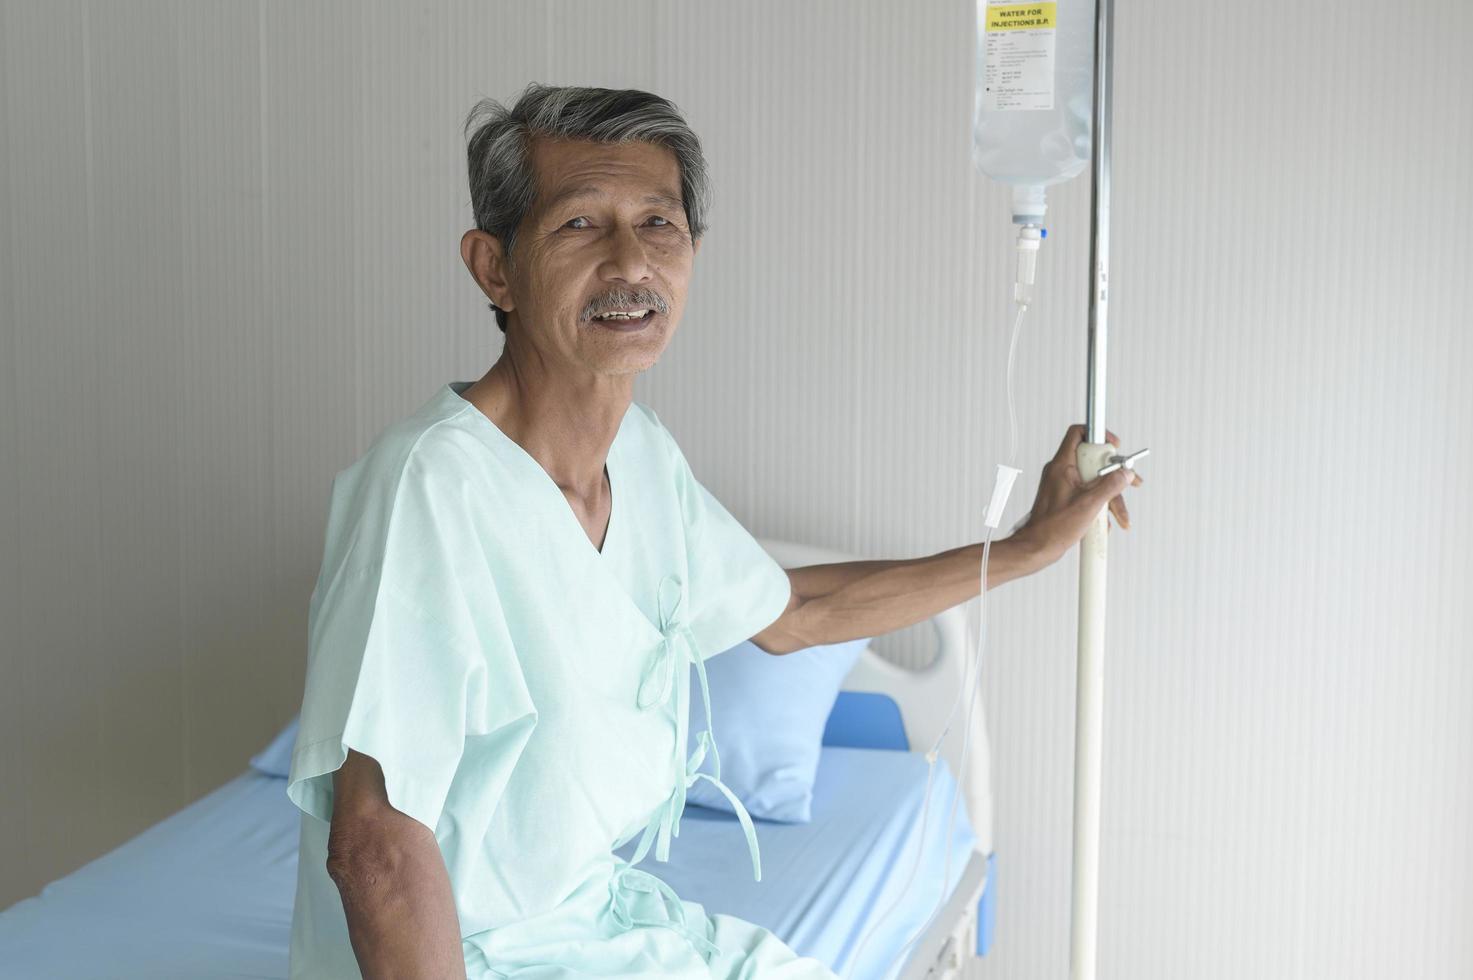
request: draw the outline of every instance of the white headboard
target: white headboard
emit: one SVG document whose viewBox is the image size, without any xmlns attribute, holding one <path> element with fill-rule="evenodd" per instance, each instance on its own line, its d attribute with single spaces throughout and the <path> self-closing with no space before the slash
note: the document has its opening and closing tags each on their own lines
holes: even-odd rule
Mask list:
<svg viewBox="0 0 1473 980">
<path fill-rule="evenodd" d="M 887 660 L 872 649 L 866 649 L 842 686 L 844 690 L 885 693 L 897 702 L 912 751 L 925 752 L 940 733 L 962 682 L 968 658 L 975 652 L 969 648 L 965 613 L 959 605 L 931 617 L 936 644 L 934 657 L 926 667 L 914 671 Z M 978 701 L 972 711 L 972 742 L 967 752 L 966 805 L 983 854 L 993 853 L 993 822 L 989 744 L 979 686 Z M 758 538 L 759 543 L 784 568 L 862 560 L 861 556 L 784 540 Z M 967 707 L 964 699 L 940 751 L 954 776 L 961 778 L 959 766 Z"/>
</svg>

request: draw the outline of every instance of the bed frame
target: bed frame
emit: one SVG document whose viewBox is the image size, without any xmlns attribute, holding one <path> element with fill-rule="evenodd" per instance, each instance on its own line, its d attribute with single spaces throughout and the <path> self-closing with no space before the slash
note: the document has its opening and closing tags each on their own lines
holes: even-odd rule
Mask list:
<svg viewBox="0 0 1473 980">
<path fill-rule="evenodd" d="M 961 976 L 968 962 L 986 952 L 991 940 L 994 889 L 990 889 L 993 853 L 990 751 L 981 699 L 972 711 L 972 742 L 967 754 L 964 801 L 978 842 L 956 888 L 926 934 L 916 943 L 899 975 L 900 980 L 945 980 Z M 939 734 L 962 682 L 970 652 L 964 608 L 958 605 L 930 618 L 935 638 L 934 656 L 927 666 L 912 670 L 887 660 L 872 649 L 866 649 L 842 685 L 842 691 L 884 695 L 897 705 L 906 740 L 912 751 L 927 749 Z M 784 568 L 861 560 L 861 556 L 785 540 L 758 538 L 764 549 Z M 959 705 L 956 720 L 941 747 L 941 754 L 958 780 L 962 778 L 960 766 L 967 704 Z"/>
</svg>

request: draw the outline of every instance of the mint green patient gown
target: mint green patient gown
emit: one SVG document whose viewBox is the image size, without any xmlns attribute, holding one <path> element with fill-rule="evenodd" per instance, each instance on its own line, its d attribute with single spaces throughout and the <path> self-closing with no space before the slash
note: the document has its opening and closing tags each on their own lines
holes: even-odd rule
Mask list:
<svg viewBox="0 0 1473 980">
<path fill-rule="evenodd" d="M 323 564 L 311 597 L 306 684 L 286 794 L 303 812 L 290 956 L 290 977 L 359 978 L 338 890 L 324 869 L 335 771 L 352 748 L 380 762 L 391 804 L 433 830 L 450 876 L 468 978 L 708 977 L 834 980 L 835 974 L 816 959 L 800 957 L 766 929 L 679 898 L 649 864 L 669 856 L 690 784 L 712 776 L 695 771 L 715 748 L 707 725 L 693 757 L 686 754 L 691 670 L 705 688 L 704 660 L 747 639 L 778 618 L 790 597 L 787 574 L 696 479 L 670 433 L 647 406 L 631 402 L 606 457 L 613 505 L 602 551 L 594 547 L 560 490 L 539 463 L 461 395 L 471 382 L 444 384 L 416 413 L 388 427 L 365 453 L 333 480 Z M 731 860 L 758 869 L 759 852 L 752 822 L 738 802 Z M 639 847 L 628 864 L 611 851 L 637 836 Z"/>
</svg>

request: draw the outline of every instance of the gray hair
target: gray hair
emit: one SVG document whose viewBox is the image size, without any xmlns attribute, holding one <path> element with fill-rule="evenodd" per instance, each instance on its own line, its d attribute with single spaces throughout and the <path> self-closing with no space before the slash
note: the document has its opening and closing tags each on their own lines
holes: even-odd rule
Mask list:
<svg viewBox="0 0 1473 980">
<path fill-rule="evenodd" d="M 534 202 L 537 187 L 530 159 L 532 138 L 578 139 L 609 143 L 646 142 L 671 148 L 678 163 L 684 208 L 693 243 L 704 234 L 710 201 L 707 170 L 699 141 L 673 102 L 645 91 L 566 86 L 556 87 L 533 83 L 527 86 L 510 110 L 492 99 L 481 99 L 466 118 L 468 177 L 476 227 L 502 241 L 509 264 L 514 264 L 515 233 Z M 507 330 L 507 313 L 491 303 L 500 330 Z"/>
</svg>

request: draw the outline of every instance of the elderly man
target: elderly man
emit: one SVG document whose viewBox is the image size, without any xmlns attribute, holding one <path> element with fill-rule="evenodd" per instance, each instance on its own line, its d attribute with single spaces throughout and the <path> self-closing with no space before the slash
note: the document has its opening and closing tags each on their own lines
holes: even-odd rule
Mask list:
<svg viewBox="0 0 1473 980">
<path fill-rule="evenodd" d="M 287 793 L 304 812 L 290 963 L 292 977 L 555 977 L 624 976 L 832 978 L 835 974 L 754 924 L 682 900 L 640 860 L 665 860 L 693 781 L 721 779 L 686 757 L 691 670 L 704 677 L 704 660 L 748 638 L 771 654 L 897 630 L 978 595 L 980 543 L 921 558 L 781 569 L 700 483 L 656 413 L 631 399 L 635 375 L 655 364 L 679 325 L 706 219 L 706 172 L 698 141 L 672 103 L 646 92 L 531 85 L 510 110 L 485 100 L 467 118 L 469 179 L 477 227 L 463 235 L 460 253 L 506 335 L 503 354 L 478 381 L 446 383 L 413 415 L 392 425 L 333 483 L 324 560 L 310 605 L 307 683 Z M 1073 426 L 1046 467 L 1028 524 L 991 547 L 987 583 L 995 587 L 1061 558 L 1108 505 L 1126 527 L 1124 470 L 1084 487 L 1073 460 L 1083 430 Z M 748 814 L 733 797 L 755 870 L 760 859 Z M 713 752 L 708 705 L 700 744 Z M 631 861 L 612 850 L 639 837 Z"/>
</svg>

